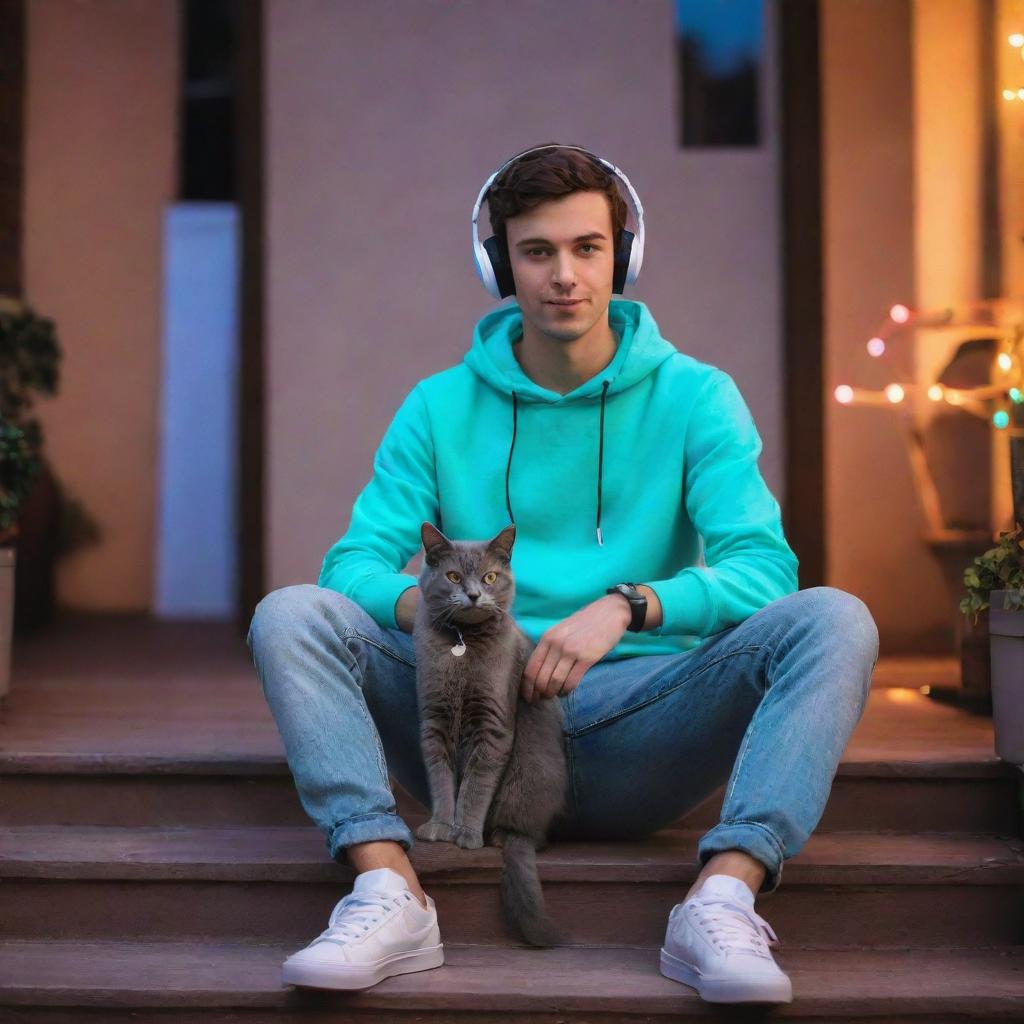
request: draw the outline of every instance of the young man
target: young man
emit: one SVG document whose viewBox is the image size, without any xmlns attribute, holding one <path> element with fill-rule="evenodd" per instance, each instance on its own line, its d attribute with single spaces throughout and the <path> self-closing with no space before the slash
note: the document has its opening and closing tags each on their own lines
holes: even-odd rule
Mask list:
<svg viewBox="0 0 1024 1024">
<path fill-rule="evenodd" d="M 754 911 L 754 896 L 778 888 L 784 860 L 798 852 L 821 817 L 841 754 L 864 709 L 878 652 L 878 630 L 864 602 L 833 587 L 798 590 L 796 557 L 783 536 L 779 506 L 757 470 L 762 444 L 746 403 L 728 373 L 683 353 L 664 338 L 644 303 L 611 297 L 638 274 L 643 242 L 642 208 L 622 172 L 586 151 L 552 144 L 513 157 L 485 187 L 494 237 L 477 250 L 478 268 L 491 294 L 515 292 L 516 301 L 481 318 L 464 361 L 418 382 L 402 401 L 375 454 L 373 476 L 356 500 L 347 532 L 327 551 L 318 584 L 280 588 L 261 600 L 247 638 L 304 807 L 325 833 L 331 855 L 356 867 L 355 889 L 335 906 L 327 931 L 284 963 L 285 982 L 340 988 L 366 987 L 389 975 L 439 966 L 444 959 L 433 901 L 423 891 L 407 855 L 416 839 L 396 811 L 388 770 L 427 808 L 431 804 L 420 752 L 412 633 L 418 578 L 400 571 L 419 549 L 421 523 L 434 522 L 452 539 L 488 539 L 514 521 L 515 619 L 538 645 L 523 673 L 522 698 L 563 700 L 571 778 L 572 819 L 556 837 L 642 837 L 677 820 L 728 780 L 720 821 L 698 841 L 699 876 L 669 917 L 659 968 L 664 975 L 690 985 L 710 1002 L 790 1001 L 793 988 L 767 948 L 778 941 L 768 922 Z M 616 175 L 628 186 L 638 216 L 638 237 L 629 233 Z"/>
</svg>

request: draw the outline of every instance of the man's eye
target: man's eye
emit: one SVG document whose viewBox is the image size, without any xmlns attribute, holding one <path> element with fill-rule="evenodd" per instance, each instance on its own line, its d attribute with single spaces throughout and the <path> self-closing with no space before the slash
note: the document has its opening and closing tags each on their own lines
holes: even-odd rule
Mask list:
<svg viewBox="0 0 1024 1024">
<path fill-rule="evenodd" d="M 461 578 L 458 573 L 453 571 L 449 571 L 446 575 L 451 582 L 456 583 L 460 582 Z"/>
<path fill-rule="evenodd" d="M 527 251 L 527 255 L 531 255 L 535 253 L 544 253 L 546 250 L 539 248 L 534 248 Z M 597 251 L 597 247 L 589 243 L 584 243 L 581 248 L 586 248 L 593 251 Z"/>
<path fill-rule="evenodd" d="M 484 575 L 483 579 L 485 583 L 489 584 L 493 584 L 497 577 L 497 573 L 493 571 L 489 571 Z"/>
</svg>

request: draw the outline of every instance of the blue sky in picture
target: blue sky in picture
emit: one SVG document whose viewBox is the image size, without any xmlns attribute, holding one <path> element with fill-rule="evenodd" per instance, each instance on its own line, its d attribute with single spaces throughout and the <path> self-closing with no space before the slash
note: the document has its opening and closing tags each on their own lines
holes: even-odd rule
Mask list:
<svg viewBox="0 0 1024 1024">
<path fill-rule="evenodd" d="M 736 71 L 741 63 L 748 58 L 757 63 L 761 56 L 763 37 L 763 0 L 674 0 L 677 32 L 698 38 L 706 57 L 708 70 L 719 75 L 729 75 Z"/>
</svg>

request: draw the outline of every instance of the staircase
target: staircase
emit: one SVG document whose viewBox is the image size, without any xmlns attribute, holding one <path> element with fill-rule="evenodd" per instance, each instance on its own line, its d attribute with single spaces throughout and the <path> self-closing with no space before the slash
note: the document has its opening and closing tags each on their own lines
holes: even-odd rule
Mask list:
<svg viewBox="0 0 1024 1024">
<path fill-rule="evenodd" d="M 352 887 L 352 868 L 329 860 L 325 839 L 304 814 L 244 646 L 229 630 L 207 626 L 183 640 L 174 627 L 85 621 L 34 641 L 16 663 L 7 721 L 0 725 L 0 1022 L 292 1022 L 297 1020 L 579 1022 L 747 1019 L 764 1008 L 715 1007 L 657 971 L 668 913 L 697 875 L 696 840 L 717 820 L 723 789 L 675 825 L 639 842 L 552 843 L 538 858 L 547 905 L 572 945 L 543 951 L 522 944 L 501 918 L 497 888 L 501 851 L 420 842 L 410 855 L 424 888 L 436 901 L 447 963 L 438 969 L 391 978 L 369 989 L 345 993 L 280 987 L 280 963 L 322 931 L 333 904 Z M 1024 842 L 1021 838 L 1021 772 L 993 756 L 990 720 L 930 700 L 915 689 L 879 686 L 840 766 L 823 820 L 800 854 L 786 862 L 781 887 L 755 904 L 782 940 L 773 955 L 793 981 L 794 1001 L 767 1012 L 806 1021 L 940 1022 L 1024 1019 Z M 414 829 L 427 813 L 397 788 L 400 811 Z"/>
</svg>

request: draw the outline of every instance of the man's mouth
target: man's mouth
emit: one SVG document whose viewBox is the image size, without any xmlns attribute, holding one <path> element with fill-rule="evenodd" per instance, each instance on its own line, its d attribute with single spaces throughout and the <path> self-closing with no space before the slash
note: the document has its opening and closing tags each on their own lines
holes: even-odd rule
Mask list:
<svg viewBox="0 0 1024 1024">
<path fill-rule="evenodd" d="M 581 299 L 574 300 L 549 300 L 549 304 L 561 307 L 570 308 L 579 304 L 584 300 Z"/>
</svg>

